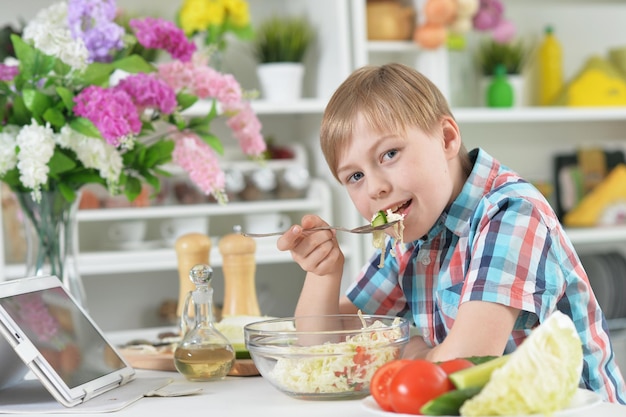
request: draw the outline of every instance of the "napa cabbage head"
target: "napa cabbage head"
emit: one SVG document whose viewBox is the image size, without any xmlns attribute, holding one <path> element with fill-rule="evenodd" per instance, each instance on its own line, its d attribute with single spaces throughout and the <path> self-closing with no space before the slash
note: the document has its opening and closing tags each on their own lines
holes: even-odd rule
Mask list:
<svg viewBox="0 0 626 417">
<path fill-rule="evenodd" d="M 463 404 L 460 410 L 461 416 L 484 416 L 541 414 L 548 415 L 569 405 L 578 388 L 583 366 L 582 342 L 570 317 L 556 310 L 530 334 L 526 340 L 511 354 L 509 360 L 500 368 L 495 370 L 480 393 Z"/>
</svg>

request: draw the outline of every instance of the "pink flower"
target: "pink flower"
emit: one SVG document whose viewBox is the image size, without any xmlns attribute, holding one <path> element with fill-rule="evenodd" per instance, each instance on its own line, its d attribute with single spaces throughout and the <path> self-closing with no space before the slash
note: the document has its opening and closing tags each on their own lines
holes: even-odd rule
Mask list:
<svg viewBox="0 0 626 417">
<path fill-rule="evenodd" d="M 219 199 L 225 184 L 225 176 L 223 172 L 220 168 L 217 156 L 211 147 L 194 134 L 189 132 L 176 132 L 173 137 L 175 141 L 175 147 L 172 156 L 174 162 L 188 172 L 190 178 L 200 190 L 207 194 L 213 194 Z"/>
<path fill-rule="evenodd" d="M 516 32 L 515 25 L 510 21 L 503 18 L 492 31 L 492 36 L 495 42 L 502 43 L 500 44 L 511 42 L 515 36 Z"/>
<path fill-rule="evenodd" d="M 116 88 L 126 92 L 137 106 L 143 109 L 148 108 L 158 108 L 162 114 L 171 114 L 175 109 L 177 104 L 175 92 L 165 81 L 151 74 L 139 73 L 127 77 L 120 81 Z"/>
<path fill-rule="evenodd" d="M 120 89 L 107 89 L 97 86 L 89 86 L 79 93 L 74 99 L 76 104 L 74 108 L 74 113 L 78 116 L 84 117 L 90 120 L 98 129 L 106 141 L 113 146 L 119 146 L 122 138 L 131 135 L 138 135 L 141 131 L 142 125 L 139 114 L 133 103 L 132 99 L 127 93 Z"/>
<path fill-rule="evenodd" d="M 244 99 L 241 86 L 232 74 L 223 74 L 206 65 L 201 55 L 196 54 L 191 61 L 186 63 L 174 62 L 161 64 L 158 68 L 158 76 L 164 80 L 177 92 L 183 91 L 193 94 L 202 99 L 215 99 L 221 105 L 223 113 L 228 117 L 227 124 L 231 129 L 241 148 L 248 155 L 258 156 L 267 149 L 261 133 L 262 125 L 253 111 L 248 101 Z"/>
<path fill-rule="evenodd" d="M 189 41 L 182 30 L 172 22 L 157 18 L 146 17 L 142 19 L 131 19 L 129 23 L 135 34 L 139 43 L 146 48 L 157 49 L 163 49 L 170 53 L 173 58 L 186 62 L 190 60 L 196 49 L 195 44 Z"/>
<path fill-rule="evenodd" d="M 0 81 L 12 81 L 19 73 L 19 67 L 17 66 L 13 66 L 2 64 L 0 62 Z"/>
<path fill-rule="evenodd" d="M 227 121 L 227 125 L 233 130 L 233 134 L 239 141 L 241 149 L 248 155 L 260 156 L 266 149 L 266 144 L 261 133 L 262 126 L 252 109 L 249 103 L 245 102 L 239 110 L 234 113 Z"/>
</svg>

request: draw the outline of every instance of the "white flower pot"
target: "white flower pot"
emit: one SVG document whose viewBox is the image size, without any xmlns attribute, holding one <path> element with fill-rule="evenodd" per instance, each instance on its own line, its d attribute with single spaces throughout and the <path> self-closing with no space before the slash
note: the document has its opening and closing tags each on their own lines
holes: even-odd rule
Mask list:
<svg viewBox="0 0 626 417">
<path fill-rule="evenodd" d="M 294 63 L 287 62 L 283 63 L 276 63 L 260 64 L 257 68 L 257 74 L 261 85 L 262 97 L 269 101 L 283 102 L 298 101 L 302 96 L 302 88 L 304 72 L 304 65 L 300 63 Z"/>
</svg>

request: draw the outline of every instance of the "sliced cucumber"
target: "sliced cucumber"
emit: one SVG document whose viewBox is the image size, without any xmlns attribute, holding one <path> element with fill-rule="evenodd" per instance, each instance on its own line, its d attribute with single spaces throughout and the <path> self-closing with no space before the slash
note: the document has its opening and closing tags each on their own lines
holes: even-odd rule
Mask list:
<svg viewBox="0 0 626 417">
<path fill-rule="evenodd" d="M 386 215 L 383 211 L 379 211 L 371 221 L 371 225 L 374 227 L 383 225 L 387 223 L 387 219 Z"/>
<path fill-rule="evenodd" d="M 250 355 L 249 351 L 245 350 L 236 350 L 235 353 L 235 358 L 240 360 L 243 359 L 251 359 L 251 355 Z"/>
<path fill-rule="evenodd" d="M 461 390 L 474 387 L 482 388 L 489 380 L 493 371 L 504 365 L 509 360 L 509 355 L 505 355 L 488 361 L 453 373 L 449 375 L 449 378 L 453 383 L 457 389 Z"/>
<path fill-rule="evenodd" d="M 473 363 L 474 365 L 478 365 L 492 360 L 498 358 L 498 356 L 474 356 L 465 358 L 466 359 Z"/>
<path fill-rule="evenodd" d="M 424 404 L 420 410 L 420 413 L 424 415 L 441 416 L 455 416 L 460 415 L 460 408 L 465 401 L 471 398 L 480 392 L 482 388 L 480 387 L 473 387 L 465 389 L 450 391 L 435 398 Z"/>
</svg>

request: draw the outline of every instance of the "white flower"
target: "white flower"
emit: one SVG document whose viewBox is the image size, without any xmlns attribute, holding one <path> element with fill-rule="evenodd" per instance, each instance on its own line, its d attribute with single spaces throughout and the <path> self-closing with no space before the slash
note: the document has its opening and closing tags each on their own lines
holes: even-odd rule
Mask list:
<svg viewBox="0 0 626 417">
<path fill-rule="evenodd" d="M 17 166 L 20 173 L 20 180 L 23 186 L 33 190 L 33 197 L 36 201 L 40 201 L 41 191 L 41 185 L 47 183 L 49 170 L 48 163 L 54 154 L 55 142 L 54 133 L 48 124 L 45 126 L 38 125 L 34 119 L 31 124 L 23 127 L 18 134 L 16 139 L 16 143 L 19 148 L 19 152 L 17 156 L 18 161 Z"/>
<path fill-rule="evenodd" d="M 16 146 L 16 138 L 17 130 L 11 129 L 7 126 L 0 134 L 0 176 L 2 176 L 15 167 L 17 163 Z"/>
<path fill-rule="evenodd" d="M 65 63 L 76 69 L 81 70 L 87 67 L 88 61 L 89 53 L 84 43 L 81 39 L 73 39 L 67 21 L 67 3 L 60 2 L 38 12 L 35 18 L 28 23 L 23 32 L 23 39 L 32 41 L 34 46 L 43 52 L 48 55 L 57 57 Z"/>
<path fill-rule="evenodd" d="M 116 188 L 118 179 L 123 168 L 123 162 L 121 154 L 111 145 L 100 139 L 88 137 L 79 133 L 66 125 L 61 130 L 57 137 L 57 142 L 61 147 L 73 150 L 76 154 L 78 159 L 86 168 L 95 169 L 99 171 L 101 177 L 106 180 L 109 188 Z"/>
</svg>

